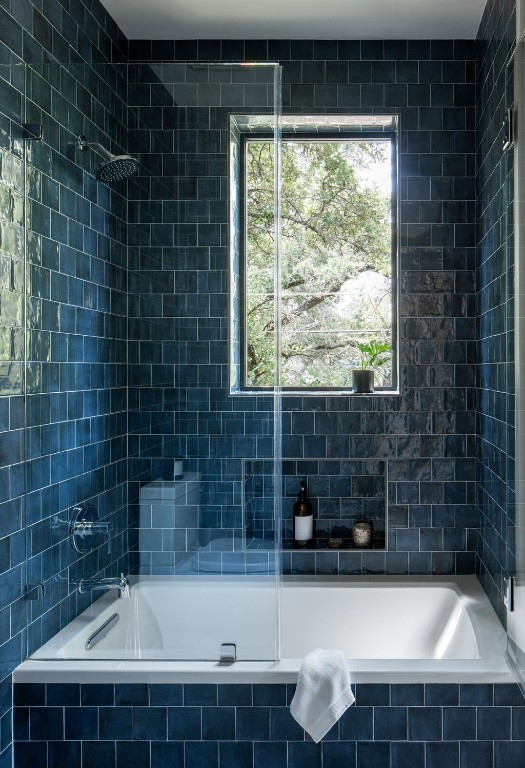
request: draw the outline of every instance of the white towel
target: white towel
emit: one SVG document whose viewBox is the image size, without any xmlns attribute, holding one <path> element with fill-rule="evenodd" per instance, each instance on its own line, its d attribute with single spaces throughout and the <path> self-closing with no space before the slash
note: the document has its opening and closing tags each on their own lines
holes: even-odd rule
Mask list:
<svg viewBox="0 0 525 768">
<path fill-rule="evenodd" d="M 299 672 L 296 690 L 290 706 L 291 715 L 307 732 L 317 744 L 356 699 L 350 687 L 350 678 L 343 653 L 337 650 L 316 649 L 304 657 Z"/>
</svg>

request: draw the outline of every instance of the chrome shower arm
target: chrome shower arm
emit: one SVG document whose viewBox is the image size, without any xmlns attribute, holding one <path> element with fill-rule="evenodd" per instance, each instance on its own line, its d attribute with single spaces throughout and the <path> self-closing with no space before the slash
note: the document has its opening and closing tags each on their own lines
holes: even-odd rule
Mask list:
<svg viewBox="0 0 525 768">
<path fill-rule="evenodd" d="M 98 142 L 88 142 L 85 136 L 79 135 L 77 138 L 77 148 L 82 151 L 86 151 L 89 147 L 93 149 L 106 159 L 111 161 L 115 156 L 110 152 Z"/>
</svg>

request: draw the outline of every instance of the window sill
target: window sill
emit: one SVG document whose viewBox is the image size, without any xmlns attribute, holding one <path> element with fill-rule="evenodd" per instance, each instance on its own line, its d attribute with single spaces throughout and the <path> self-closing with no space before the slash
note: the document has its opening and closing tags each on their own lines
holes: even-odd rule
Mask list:
<svg viewBox="0 0 525 768">
<path fill-rule="evenodd" d="M 251 389 L 236 390 L 230 389 L 230 395 L 235 397 L 242 396 L 256 396 L 271 397 L 277 394 L 284 396 L 313 397 L 325 396 L 326 397 L 336 397 L 338 396 L 363 398 L 393 396 L 399 396 L 401 393 L 399 389 L 385 390 L 377 390 L 372 393 L 358 393 L 350 389 L 301 389 L 295 390 L 283 388 L 277 393 L 272 389 L 263 390 L 259 389 Z"/>
</svg>

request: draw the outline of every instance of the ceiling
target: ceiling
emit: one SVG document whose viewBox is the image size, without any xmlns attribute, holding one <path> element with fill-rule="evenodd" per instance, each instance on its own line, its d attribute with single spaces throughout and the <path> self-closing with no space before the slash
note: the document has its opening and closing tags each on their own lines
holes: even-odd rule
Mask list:
<svg viewBox="0 0 525 768">
<path fill-rule="evenodd" d="M 486 0 L 321 0 L 202 0 L 102 0 L 103 4 L 129 39 L 424 39 L 470 39 L 476 36 Z"/>
</svg>

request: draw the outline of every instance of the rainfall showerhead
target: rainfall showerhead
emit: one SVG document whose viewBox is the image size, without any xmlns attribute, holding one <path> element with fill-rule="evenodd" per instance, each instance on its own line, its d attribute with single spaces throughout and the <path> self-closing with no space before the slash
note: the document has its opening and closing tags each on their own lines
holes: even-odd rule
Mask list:
<svg viewBox="0 0 525 768">
<path fill-rule="evenodd" d="M 139 167 L 139 163 L 137 159 L 129 155 L 114 155 L 97 142 L 88 142 L 82 134 L 77 137 L 77 147 L 84 152 L 88 147 L 92 147 L 96 152 L 104 157 L 106 161 L 98 168 L 95 175 L 97 179 L 106 183 L 113 181 L 118 181 L 129 177 L 137 172 Z"/>
<path fill-rule="evenodd" d="M 105 182 L 116 181 L 124 179 L 136 173 L 138 169 L 139 165 L 138 161 L 130 155 L 113 156 L 108 162 L 102 164 L 97 170 L 95 175 L 98 180 Z"/>
</svg>

